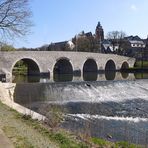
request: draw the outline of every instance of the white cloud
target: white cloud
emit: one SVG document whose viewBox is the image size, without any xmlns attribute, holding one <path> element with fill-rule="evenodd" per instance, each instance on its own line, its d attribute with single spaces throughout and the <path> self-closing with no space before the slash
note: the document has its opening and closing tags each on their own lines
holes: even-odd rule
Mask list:
<svg viewBox="0 0 148 148">
<path fill-rule="evenodd" d="M 138 8 L 137 8 L 135 4 L 132 4 L 131 7 L 130 7 L 132 11 L 137 11 Z"/>
</svg>

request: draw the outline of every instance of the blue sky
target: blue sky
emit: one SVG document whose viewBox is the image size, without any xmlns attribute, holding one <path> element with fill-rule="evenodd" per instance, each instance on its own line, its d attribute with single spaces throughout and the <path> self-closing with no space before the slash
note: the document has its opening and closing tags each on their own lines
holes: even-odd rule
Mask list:
<svg viewBox="0 0 148 148">
<path fill-rule="evenodd" d="M 33 13 L 32 20 L 34 25 L 31 29 L 31 34 L 22 39 L 17 40 L 14 44 L 15 47 L 25 47 L 32 48 L 41 46 L 45 44 L 49 44 L 52 42 L 57 42 L 66 40 L 70 40 L 75 34 L 77 34 L 83 30 L 86 32 L 92 31 L 90 32 L 95 33 L 95 28 L 99 20 L 103 27 L 105 35 L 110 31 L 118 30 L 118 31 L 122 30 L 128 35 L 138 35 L 142 38 L 146 38 L 148 34 L 148 17 L 147 19 L 148 11 L 148 0 L 31 0 L 30 5 Z"/>
</svg>

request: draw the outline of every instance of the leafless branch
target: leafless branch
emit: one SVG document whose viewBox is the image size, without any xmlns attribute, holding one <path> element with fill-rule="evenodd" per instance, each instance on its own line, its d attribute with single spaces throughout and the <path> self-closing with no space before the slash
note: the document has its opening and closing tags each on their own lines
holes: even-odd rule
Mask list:
<svg viewBox="0 0 148 148">
<path fill-rule="evenodd" d="M 0 0 L 0 36 L 6 38 L 10 38 L 23 36 L 29 33 L 29 29 L 32 25 L 30 18 L 31 18 L 31 12 L 28 5 L 29 1 L 30 0 Z"/>
</svg>

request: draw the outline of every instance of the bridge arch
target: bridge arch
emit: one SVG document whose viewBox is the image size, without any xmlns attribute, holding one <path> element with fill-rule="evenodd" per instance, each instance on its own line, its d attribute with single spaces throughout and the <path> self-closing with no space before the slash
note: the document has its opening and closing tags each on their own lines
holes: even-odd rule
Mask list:
<svg viewBox="0 0 148 148">
<path fill-rule="evenodd" d="M 106 80 L 114 80 L 116 75 L 116 67 L 115 62 L 111 59 L 107 61 L 105 67 L 105 76 Z"/>
<path fill-rule="evenodd" d="M 105 67 L 105 71 L 116 71 L 116 67 L 115 62 L 111 59 L 107 61 Z"/>
<path fill-rule="evenodd" d="M 54 65 L 53 70 L 53 74 L 57 73 L 60 74 L 73 74 L 73 66 L 71 62 L 69 61 L 71 60 L 66 57 L 62 57 L 57 59 L 55 64 Z"/>
<path fill-rule="evenodd" d="M 92 58 L 88 58 L 83 65 L 83 73 L 88 72 L 97 72 L 98 70 L 98 69 L 97 65 L 96 60 L 95 60 Z"/>
<path fill-rule="evenodd" d="M 86 81 L 96 81 L 97 79 L 97 75 L 98 75 L 97 71 L 98 73 L 98 67 L 96 62 L 97 61 L 92 58 L 88 58 L 83 65 L 83 70 L 82 68 L 83 72 L 83 80 Z"/>
<path fill-rule="evenodd" d="M 22 61 L 27 65 L 28 70 L 27 71 L 28 75 L 39 75 L 41 72 L 41 68 L 38 63 L 35 59 L 29 58 L 23 57 L 25 58 L 20 58 L 16 60 L 15 59 L 15 63 L 14 61 L 11 67 L 11 75 L 12 73 L 14 68 L 17 63 L 17 62 Z"/>
<path fill-rule="evenodd" d="M 56 81 L 72 81 L 73 77 L 73 67 L 71 61 L 70 63 L 70 59 L 63 57 L 61 58 L 59 58 L 57 59 L 55 65 L 54 63 L 53 72 L 53 80 Z"/>
<path fill-rule="evenodd" d="M 121 66 L 121 70 L 120 68 L 122 78 L 125 79 L 127 79 L 129 75 L 129 73 L 127 73 L 128 68 L 129 70 L 129 65 L 127 61 L 124 61 Z"/>
<path fill-rule="evenodd" d="M 126 70 L 130 67 L 129 66 L 128 62 L 124 61 L 121 66 L 121 70 Z"/>
</svg>

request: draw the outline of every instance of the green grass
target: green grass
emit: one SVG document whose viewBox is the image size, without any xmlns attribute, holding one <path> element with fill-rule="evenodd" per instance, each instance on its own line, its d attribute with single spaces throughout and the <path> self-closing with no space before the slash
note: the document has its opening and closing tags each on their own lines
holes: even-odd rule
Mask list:
<svg viewBox="0 0 148 148">
<path fill-rule="evenodd" d="M 113 146 L 113 143 L 110 142 L 106 140 L 97 138 L 93 138 L 91 139 L 93 143 L 100 146 L 101 147 L 106 147 L 109 146 L 107 147 L 111 146 L 109 147 Z"/>
<path fill-rule="evenodd" d="M 32 120 L 30 116 L 23 116 L 20 114 L 15 112 L 16 114 L 16 118 L 18 118 L 24 122 L 25 122 L 31 126 L 39 132 L 43 134 L 45 136 L 46 136 L 52 141 L 57 142 L 60 147 L 61 148 L 87 148 L 86 144 L 85 144 L 81 142 L 79 142 L 75 140 L 73 140 L 73 137 L 67 132 L 63 132 L 65 131 L 60 130 L 57 132 L 53 131 L 49 129 L 42 123 L 37 120 Z"/>
<path fill-rule="evenodd" d="M 8 126 L 4 126 L 3 128 L 4 129 L 2 130 L 10 136 L 7 138 L 12 138 L 13 135 L 13 142 L 15 146 L 15 148 L 33 148 L 32 144 L 27 141 L 29 140 L 25 139 L 27 138 L 19 135 L 17 134 L 19 133 L 17 133 L 15 128 L 13 127 Z"/>
<path fill-rule="evenodd" d="M 91 141 L 95 144 L 99 146 L 99 148 L 143 148 L 140 146 L 136 146 L 138 145 L 128 143 L 128 142 L 123 141 L 112 143 L 114 142 L 110 142 L 106 140 L 98 138 L 91 138 Z"/>
<path fill-rule="evenodd" d="M 12 71 L 13 75 L 27 75 L 28 69 L 27 67 L 23 66 L 21 67 L 17 68 L 19 67 L 14 67 L 13 69 L 13 73 Z"/>
<path fill-rule="evenodd" d="M 115 144 L 115 148 L 143 148 L 140 146 L 136 146 L 138 145 L 127 143 L 129 142 L 122 141 L 120 142 L 116 142 Z"/>
<path fill-rule="evenodd" d="M 135 66 L 134 64 L 134 68 L 143 68 L 141 67 L 145 68 L 148 68 L 148 61 L 136 61 Z"/>
</svg>

